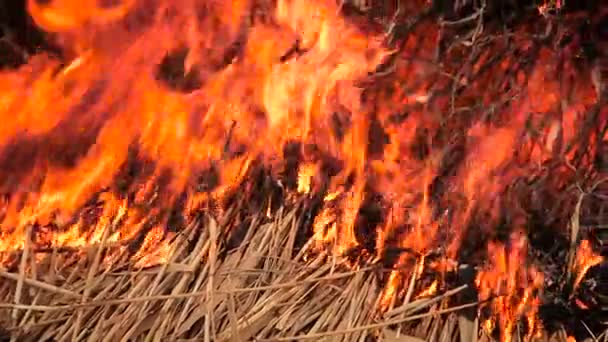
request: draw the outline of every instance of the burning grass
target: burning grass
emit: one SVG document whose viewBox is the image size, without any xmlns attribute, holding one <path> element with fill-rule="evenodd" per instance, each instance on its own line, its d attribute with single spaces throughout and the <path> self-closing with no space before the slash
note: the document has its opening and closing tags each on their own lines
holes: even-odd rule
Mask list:
<svg viewBox="0 0 608 342">
<path fill-rule="evenodd" d="M 131 0 L 102 5 L 94 1 L 57 0 L 48 2 L 29 0 L 27 8 L 37 26 L 47 31 L 61 54 L 39 53 L 0 73 L 0 268 L 3 321 L 9 335 L 36 340 L 192 339 L 213 340 L 400 340 L 414 338 L 445 341 L 473 336 L 506 341 L 601 334 L 601 272 L 595 273 L 602 258 L 596 251 L 606 219 L 608 120 L 605 79 L 605 46 L 597 44 L 595 58 L 586 49 L 603 31 L 601 5 L 592 17 L 561 2 L 513 8 L 506 13 L 500 2 L 462 2 L 446 8 L 439 2 L 409 1 L 368 14 L 336 1 L 281 0 L 277 1 Z"/>
<path fill-rule="evenodd" d="M 409 321 L 426 319 L 432 334 L 454 334 L 454 327 L 438 329 L 437 323 L 429 324 L 432 316 L 438 318 L 457 309 L 446 306 L 445 299 L 461 291 L 460 287 L 439 296 L 414 299 L 395 308 L 380 317 L 374 309 L 379 295 L 379 286 L 374 267 L 359 267 L 353 271 L 345 269 L 339 260 L 334 260 L 323 253 L 307 257 L 308 246 L 295 253 L 296 237 L 301 217 L 298 206 L 292 209 L 281 208 L 272 218 L 253 217 L 240 247 L 228 251 L 224 242 L 231 223 L 230 214 L 223 218 L 221 223 L 209 218 L 201 219 L 176 236 L 166 263 L 158 267 L 134 271 L 123 259 L 100 267 L 100 261 L 105 252 L 102 244 L 82 252 L 76 259 L 56 252 L 32 263 L 25 261 L 22 265 L 36 270 L 36 276 L 30 272 L 15 274 L 3 271 L 2 276 L 12 280 L 4 283 L 3 293 L 15 299 L 16 304 L 2 304 L 6 320 L 20 323 L 9 331 L 34 339 L 112 340 L 134 338 L 187 338 L 219 341 L 319 339 L 359 340 L 366 337 L 397 333 L 390 328 Z"/>
<path fill-rule="evenodd" d="M 199 218 L 177 234 L 168 246 L 169 250 L 163 265 L 147 268 L 134 268 L 129 253 L 115 254 L 117 246 L 108 246 L 106 233 L 100 243 L 75 251 L 49 251 L 36 253 L 27 241 L 16 271 L 0 270 L 2 302 L 0 310 L 5 333 L 23 340 L 87 340 L 94 341 L 133 340 L 286 341 L 302 340 L 361 341 L 403 341 L 432 340 L 443 341 L 470 340 L 479 334 L 480 341 L 492 340 L 491 332 L 481 325 L 476 313 L 481 302 L 471 299 L 472 284 L 443 284 L 441 289 L 427 285 L 429 278 L 414 275 L 408 280 L 406 297 L 387 310 L 379 310 L 383 297 L 382 265 L 371 263 L 365 266 L 345 267 L 345 259 L 313 251 L 314 239 L 302 244 L 298 242 L 298 232 L 306 215 L 306 201 L 300 201 L 289 207 L 281 207 L 270 216 L 263 214 L 254 215 L 245 222 L 238 222 L 238 210 L 231 210 L 218 220 L 205 216 Z M 245 233 L 237 247 L 227 246 L 232 234 L 239 234 L 233 226 L 244 224 Z M 566 341 L 566 331 L 552 331 L 551 340 Z M 519 341 L 523 337 L 521 329 L 511 329 Z"/>
<path fill-rule="evenodd" d="M 537 340 L 565 341 L 572 329 L 567 320 L 554 320 L 550 330 L 528 331 L 526 327 L 537 326 L 534 322 L 519 321 L 520 316 L 535 320 L 537 315 L 526 310 L 541 308 L 540 303 L 532 305 L 525 300 L 539 301 L 530 293 L 520 293 L 526 280 L 517 278 L 518 272 L 530 272 L 521 266 L 521 237 L 515 236 L 508 250 L 498 244 L 492 248 L 488 263 L 481 269 L 462 264 L 449 274 L 438 278 L 436 273 L 420 272 L 431 264 L 420 254 L 413 272 L 387 269 L 383 260 L 368 256 L 332 255 L 318 248 L 318 240 L 302 236 L 315 200 L 309 197 L 300 197 L 292 202 L 263 210 L 257 205 L 251 206 L 251 196 L 243 196 L 249 199 L 236 202 L 218 217 L 200 215 L 164 244 L 149 250 L 143 259 L 134 257 L 137 251 L 107 240 L 114 228 L 111 221 L 103 229 L 100 241 L 87 247 L 39 250 L 28 238 L 9 269 L 0 269 L 2 280 L 0 311 L 5 334 L 24 340 L 151 340 L 268 341 L 317 340 L 364 341 L 405 341 L 428 340 L 447 341 L 494 340 L 497 336 L 492 324 L 500 325 L 500 333 L 510 332 L 516 340 L 533 337 Z M 564 276 L 552 275 L 554 281 L 577 288 L 589 267 L 601 260 L 582 249 L 574 248 L 564 254 L 572 264 Z M 581 298 L 572 288 L 547 294 L 559 297 L 571 292 L 570 304 L 561 304 L 560 310 L 578 308 L 573 303 Z M 394 287 L 399 293 L 385 292 L 396 274 L 407 276 L 402 287 Z M 578 217 L 573 215 L 574 236 L 580 224 Z M 153 260 L 156 266 L 142 268 L 142 261 Z M 495 320 L 484 320 L 500 313 Z M 576 322 L 584 325 L 585 319 Z"/>
</svg>

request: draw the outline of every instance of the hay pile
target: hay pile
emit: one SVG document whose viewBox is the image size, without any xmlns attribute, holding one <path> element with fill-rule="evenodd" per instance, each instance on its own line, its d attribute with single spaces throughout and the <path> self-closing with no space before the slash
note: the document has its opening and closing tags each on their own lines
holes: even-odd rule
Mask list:
<svg viewBox="0 0 608 342">
<path fill-rule="evenodd" d="M 307 247 L 294 257 L 294 245 L 299 216 L 297 208 L 281 209 L 270 219 L 257 217 L 252 220 L 240 247 L 227 252 L 224 242 L 231 223 L 229 215 L 219 222 L 209 218 L 192 224 L 174 240 L 170 259 L 167 264 L 149 269 L 133 270 L 125 260 L 117 260 L 110 264 L 100 264 L 105 249 L 102 244 L 83 251 L 77 259 L 60 253 L 47 253 L 34 264 L 32 252 L 24 251 L 19 273 L 2 272 L 2 323 L 8 333 L 30 340 L 162 340 L 192 339 L 221 341 L 319 339 L 364 340 L 366 336 L 396 334 L 389 326 L 423 318 L 427 327 L 418 329 L 421 336 L 452 336 L 455 332 L 453 322 L 444 326 L 432 319 L 433 313 L 438 318 L 455 310 L 443 306 L 443 299 L 462 290 L 457 289 L 435 298 L 420 299 L 398 307 L 384 317 L 377 317 L 374 309 L 379 287 L 373 268 L 363 268 L 348 271 L 320 253 L 306 261 Z"/>
<path fill-rule="evenodd" d="M 311 252 L 311 243 L 307 243 L 298 252 L 296 242 L 304 205 L 300 203 L 289 208 L 283 207 L 270 216 L 260 214 L 249 221 L 246 233 L 238 247 L 228 251 L 226 244 L 237 221 L 235 211 L 229 212 L 218 221 L 208 217 L 192 223 L 175 238 L 166 264 L 148 269 L 134 269 L 126 254 L 103 261 L 105 254 L 117 246 L 96 245 L 78 252 L 53 251 L 35 254 L 27 248 L 23 251 L 17 272 L 0 271 L 0 320 L 4 336 L 26 341 L 61 341 L 65 340 L 92 341 L 144 340 L 257 341 L 416 341 L 423 340 L 446 341 L 471 341 L 478 332 L 482 340 L 490 340 L 475 318 L 476 302 L 462 302 L 456 307 L 453 299 L 467 291 L 467 285 L 444 290 L 434 297 L 412 298 L 381 315 L 377 309 L 381 285 L 376 266 L 345 268 L 343 261 L 320 253 Z M 549 340 L 566 341 L 566 333 L 558 331 Z"/>
</svg>

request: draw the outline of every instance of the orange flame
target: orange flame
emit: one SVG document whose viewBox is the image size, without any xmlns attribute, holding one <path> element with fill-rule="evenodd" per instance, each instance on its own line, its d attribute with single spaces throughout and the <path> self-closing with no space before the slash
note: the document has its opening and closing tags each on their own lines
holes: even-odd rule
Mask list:
<svg viewBox="0 0 608 342">
<path fill-rule="evenodd" d="M 524 236 L 519 233 L 513 233 L 508 247 L 500 244 L 492 244 L 488 246 L 489 259 L 491 263 L 479 272 L 476 281 L 479 291 L 480 300 L 485 301 L 489 300 L 492 311 L 491 321 L 497 320 L 501 331 L 501 340 L 506 342 L 511 340 L 515 325 L 520 317 L 525 317 L 528 324 L 528 334 L 533 337 L 540 329 L 537 317 L 539 303 L 538 291 L 542 290 L 544 279 L 543 275 L 534 266 L 526 267 L 521 264 L 522 260 L 526 260 L 527 248 L 527 242 Z"/>
<path fill-rule="evenodd" d="M 57 140 L 47 153 L 61 153 L 60 149 L 71 149 L 78 153 L 76 166 L 66 167 L 46 159 L 43 154 L 35 158 L 33 167 L 21 169 L 20 189 L 10 189 L 11 197 L 4 207 L 0 252 L 23 248 L 23 236 L 26 226 L 36 223 L 46 226 L 56 224 L 58 217 L 71 218 L 94 194 L 113 185 L 135 145 L 139 159 L 155 161 L 149 178 L 134 182 L 131 189 L 139 194 L 134 198 L 143 205 L 154 198 L 163 207 L 171 207 L 180 193 L 187 189 L 194 173 L 215 164 L 222 168 L 219 184 L 211 196 L 216 198 L 240 183 L 245 176 L 252 156 L 261 155 L 271 159 L 279 153 L 272 147 L 280 147 L 288 138 L 313 139 L 323 131 L 318 125 L 325 119 L 321 117 L 334 106 L 333 94 L 339 92 L 340 104 L 357 113 L 359 92 L 351 83 L 374 68 L 384 56 L 379 39 L 376 43 L 339 17 L 336 5 L 328 2 L 279 1 L 275 13 L 278 26 L 261 24 L 253 27 L 241 58 L 216 75 L 209 74 L 203 87 L 190 95 L 172 91 L 155 79 L 155 68 L 162 60 L 164 53 L 185 44 L 192 47 L 186 63 L 192 67 L 202 61 L 203 51 L 218 39 L 230 40 L 238 37 L 241 23 L 250 5 L 248 1 L 235 1 L 223 4 L 192 1 L 165 2 L 155 11 L 143 10 L 144 1 L 128 0 L 109 8 L 103 8 L 95 1 L 57 0 L 45 4 L 30 0 L 28 7 L 37 24 L 50 31 L 60 32 L 65 49 L 76 54 L 71 63 L 56 74 L 59 64 L 42 56 L 34 58 L 17 72 L 4 72 L 0 80 L 2 109 L 0 116 L 7 123 L 0 128 L 0 146 L 8 146 L 10 139 L 26 140 L 30 139 Z M 344 237 L 351 230 L 364 188 L 362 182 L 348 199 L 341 202 L 340 209 L 352 214 L 344 216 Z M 81 245 L 98 241 L 88 236 L 77 236 L 83 228 L 78 223 L 57 236 L 48 238 L 61 246 Z M 231 138 L 235 145 L 246 143 L 251 148 L 244 157 L 224 159 L 225 133 L 233 122 L 237 123 Z M 277 63 L 278 51 L 287 49 L 297 38 L 307 51 L 306 55 L 285 63 Z M 354 171 L 362 173 L 363 156 L 351 152 L 348 144 L 349 166 L 343 177 Z M 226 32 L 219 32 L 207 42 L 195 30 L 203 31 L 215 20 L 219 20 Z M 130 28 L 131 13 L 148 14 L 147 22 L 136 29 Z M 196 210 L 208 196 L 189 193 L 189 210 Z M 255 127 L 255 107 L 264 108 L 268 125 Z M 156 228 L 148 233 L 145 242 L 162 240 L 164 228 Z M 363 150 L 365 141 L 355 129 L 349 133 L 354 144 Z M 166 172 L 171 172 L 171 179 L 164 190 L 154 188 Z M 192 16 L 202 10 L 210 12 L 208 20 L 196 21 Z M 311 191 L 310 186 L 301 183 L 302 192 Z M 71 145 L 83 137 L 90 142 Z M 138 226 L 131 215 L 127 214 L 129 223 Z M 341 153 L 339 145 L 334 143 L 335 153 Z M 130 230 L 134 227 L 122 226 L 120 230 Z M 313 177 L 311 168 L 307 177 Z"/>
<path fill-rule="evenodd" d="M 591 243 L 587 240 L 583 240 L 580 244 L 577 249 L 573 267 L 574 276 L 573 285 L 573 290 L 577 289 L 587 272 L 590 268 L 602 262 L 604 258 L 600 255 L 595 253 L 592 248 Z"/>
</svg>

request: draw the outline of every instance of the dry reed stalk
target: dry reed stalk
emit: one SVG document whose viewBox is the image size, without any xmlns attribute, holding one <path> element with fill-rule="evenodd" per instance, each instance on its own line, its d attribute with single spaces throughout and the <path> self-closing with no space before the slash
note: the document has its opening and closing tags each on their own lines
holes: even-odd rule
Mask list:
<svg viewBox="0 0 608 342">
<path fill-rule="evenodd" d="M 23 288 L 26 276 L 26 270 L 27 260 L 29 256 L 30 246 L 31 240 L 30 236 L 31 232 L 31 225 L 27 225 L 25 236 L 24 250 L 21 256 L 19 268 L 19 275 L 17 281 L 17 286 L 15 291 L 14 302 L 17 305 L 21 304 L 21 300 Z M 16 309 L 12 311 L 12 316 L 13 320 L 18 320 L 19 311 Z M 13 338 L 10 339 L 13 340 Z"/>
<path fill-rule="evenodd" d="M 479 321 L 476 317 L 474 320 L 471 320 L 462 315 L 458 315 L 458 319 L 459 337 L 461 341 L 477 342 L 479 326 Z"/>
<path fill-rule="evenodd" d="M 24 284 L 37 288 L 39 288 L 51 292 L 59 293 L 69 297 L 80 298 L 81 296 L 74 292 L 45 282 L 27 278 L 23 278 Z M 20 277 L 19 275 L 7 271 L 0 268 L 0 277 L 15 281 L 19 281 Z"/>
</svg>

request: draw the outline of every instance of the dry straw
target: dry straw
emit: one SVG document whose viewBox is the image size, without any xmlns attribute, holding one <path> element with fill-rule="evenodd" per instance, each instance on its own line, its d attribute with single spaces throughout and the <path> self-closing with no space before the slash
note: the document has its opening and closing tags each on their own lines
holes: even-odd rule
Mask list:
<svg viewBox="0 0 608 342">
<path fill-rule="evenodd" d="M 476 302 L 449 308 L 448 300 L 463 290 L 465 286 L 446 291 L 433 298 L 410 299 L 382 314 L 377 310 L 381 287 L 374 269 L 338 267 L 324 253 L 310 253 L 307 246 L 296 252 L 296 233 L 302 217 L 300 207 L 291 209 L 281 208 L 271 219 L 259 217 L 252 220 L 238 249 L 227 250 L 224 242 L 235 221 L 230 214 L 218 221 L 208 218 L 193 222 L 174 239 L 170 259 L 164 265 L 142 270 L 130 269 L 128 255 L 104 259 L 105 252 L 115 247 L 103 243 L 85 250 L 76 257 L 67 253 L 50 253 L 36 257 L 27 242 L 16 274 L 0 269 L 0 322 L 12 340 L 37 341 L 298 341 L 401 341 L 463 341 L 490 340 L 479 330 L 477 320 L 472 321 L 459 314 L 465 309 L 474 309 Z M 557 340 L 564 340 L 566 336 L 557 334 Z"/>
</svg>

